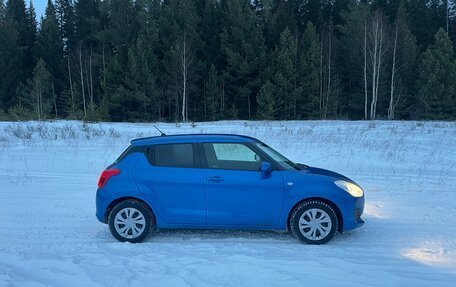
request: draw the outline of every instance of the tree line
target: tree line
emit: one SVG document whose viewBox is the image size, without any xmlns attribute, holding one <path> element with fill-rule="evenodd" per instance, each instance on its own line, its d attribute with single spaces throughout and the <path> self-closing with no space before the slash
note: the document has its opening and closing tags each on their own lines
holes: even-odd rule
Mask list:
<svg viewBox="0 0 456 287">
<path fill-rule="evenodd" d="M 453 0 L 378 0 L 374 1 L 340 0 L 64 0 L 48 0 L 45 14 L 38 23 L 32 1 L 27 6 L 24 0 L 0 0 L 0 118 L 21 120 L 58 118 L 115 121 L 194 121 L 232 119 L 405 119 L 456 119 L 456 61 L 453 42 L 456 37 L 456 12 Z"/>
</svg>

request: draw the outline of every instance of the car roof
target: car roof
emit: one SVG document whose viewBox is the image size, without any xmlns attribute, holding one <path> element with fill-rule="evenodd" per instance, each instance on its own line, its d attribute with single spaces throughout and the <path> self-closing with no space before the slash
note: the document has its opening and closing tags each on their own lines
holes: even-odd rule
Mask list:
<svg viewBox="0 0 456 287">
<path fill-rule="evenodd" d="M 243 135 L 229 134 L 179 134 L 177 135 L 168 135 L 158 136 L 139 138 L 131 140 L 131 145 L 135 146 L 139 146 L 155 144 L 176 143 L 202 142 L 259 142 L 255 138 Z"/>
</svg>

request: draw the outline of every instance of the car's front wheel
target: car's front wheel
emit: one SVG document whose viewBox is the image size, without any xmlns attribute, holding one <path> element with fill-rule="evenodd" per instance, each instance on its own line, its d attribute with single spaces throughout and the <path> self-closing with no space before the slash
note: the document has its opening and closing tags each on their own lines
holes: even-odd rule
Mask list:
<svg viewBox="0 0 456 287">
<path fill-rule="evenodd" d="M 108 218 L 109 228 L 113 236 L 118 240 L 122 242 L 127 241 L 133 243 L 141 242 L 146 238 L 150 231 L 151 223 L 154 217 L 148 206 L 142 202 L 137 200 L 125 200 L 116 205 L 111 211 Z"/>
<path fill-rule="evenodd" d="M 311 200 L 302 203 L 295 208 L 290 218 L 290 227 L 293 234 L 302 241 L 309 244 L 322 244 L 326 243 L 332 239 L 336 232 L 338 224 L 337 216 L 332 207 L 321 201 L 315 200 Z"/>
</svg>

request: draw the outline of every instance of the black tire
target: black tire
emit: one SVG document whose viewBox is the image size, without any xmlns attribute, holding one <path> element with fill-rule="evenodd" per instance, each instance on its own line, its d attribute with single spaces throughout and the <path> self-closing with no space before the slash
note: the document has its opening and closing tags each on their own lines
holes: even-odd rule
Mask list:
<svg viewBox="0 0 456 287">
<path fill-rule="evenodd" d="M 338 227 L 338 221 L 337 216 L 335 212 L 332 207 L 325 203 L 321 201 L 315 200 L 311 200 L 302 203 L 297 206 L 292 212 L 290 219 L 290 228 L 293 234 L 304 243 L 317 245 L 324 244 L 330 241 L 334 236 Z M 320 231 L 315 231 L 315 239 L 310 238 L 306 237 L 303 233 L 308 233 L 311 229 L 311 227 L 306 227 L 300 230 L 299 222 L 302 215 L 312 209 L 320 210 L 320 218 L 322 218 L 323 214 L 322 212 L 326 213 L 329 218 L 331 225 L 327 233 L 322 239 Z M 324 223 L 326 227 L 329 227 L 329 223 Z M 318 219 L 318 211 L 316 217 Z"/>
<path fill-rule="evenodd" d="M 151 225 L 155 223 L 155 218 L 150 208 L 144 203 L 138 200 L 130 199 L 131 200 L 126 200 L 119 203 L 113 208 L 109 214 L 108 218 L 108 222 L 110 231 L 114 237 L 118 240 L 122 242 L 129 241 L 127 242 L 135 243 L 142 242 L 149 234 L 151 229 Z M 122 215 L 125 209 L 132 209 L 137 210 L 131 215 L 135 219 L 140 218 L 139 212 L 143 216 L 144 220 L 144 224 L 134 223 L 135 227 L 140 227 L 142 231 L 135 237 L 129 238 L 124 236 L 117 231 L 115 225 L 115 220 L 116 216 L 119 212 L 123 212 L 118 216 L 122 216 L 124 218 Z M 132 233 L 131 227 L 127 233 Z M 134 236 L 132 234 L 127 236 Z M 122 225 L 117 225 L 121 227 Z M 125 223 L 123 226 L 126 226 Z"/>
</svg>

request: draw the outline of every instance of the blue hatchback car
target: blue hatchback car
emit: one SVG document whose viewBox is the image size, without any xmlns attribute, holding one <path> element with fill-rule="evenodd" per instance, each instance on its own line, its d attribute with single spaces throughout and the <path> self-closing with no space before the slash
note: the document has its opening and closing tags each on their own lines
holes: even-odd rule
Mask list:
<svg viewBox="0 0 456 287">
<path fill-rule="evenodd" d="M 254 138 L 240 135 L 206 134 L 188 134 L 132 139 L 131 144 L 119 158 L 100 175 L 96 199 L 96 215 L 99 221 L 107 224 L 114 237 L 120 241 L 139 242 L 144 240 L 153 229 L 239 229 L 262 230 L 289 230 L 303 242 L 311 244 L 323 244 L 332 239 L 336 233 L 357 228 L 363 224 L 364 192 L 355 182 L 342 175 L 326 170 L 294 163 L 264 143 Z"/>
</svg>

